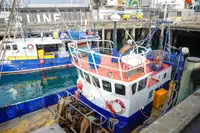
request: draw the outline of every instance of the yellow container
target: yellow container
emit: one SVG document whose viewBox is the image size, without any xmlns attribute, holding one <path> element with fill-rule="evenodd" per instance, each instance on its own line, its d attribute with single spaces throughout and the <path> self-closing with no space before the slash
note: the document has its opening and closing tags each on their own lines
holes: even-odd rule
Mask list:
<svg viewBox="0 0 200 133">
<path fill-rule="evenodd" d="M 123 17 L 124 20 L 130 20 L 131 16 L 128 14 L 124 14 Z"/>
<path fill-rule="evenodd" d="M 38 55 L 39 59 L 43 59 L 44 57 L 44 50 L 42 49 L 37 51 L 38 53 Z"/>
<path fill-rule="evenodd" d="M 143 13 L 138 13 L 137 16 L 138 19 L 143 19 Z"/>
<path fill-rule="evenodd" d="M 166 99 L 168 92 L 168 91 L 162 88 L 162 89 L 157 90 L 155 93 L 153 105 L 155 108 L 160 108 L 164 103 Z"/>
<path fill-rule="evenodd" d="M 7 59 L 10 60 L 29 60 L 38 59 L 38 57 L 36 56 L 8 56 Z"/>
<path fill-rule="evenodd" d="M 59 37 L 59 33 L 56 31 L 54 31 L 53 34 L 53 39 L 58 39 Z"/>
<path fill-rule="evenodd" d="M 55 58 L 55 56 L 54 52 L 47 52 L 46 54 L 45 52 L 44 59 L 48 59 Z"/>
</svg>

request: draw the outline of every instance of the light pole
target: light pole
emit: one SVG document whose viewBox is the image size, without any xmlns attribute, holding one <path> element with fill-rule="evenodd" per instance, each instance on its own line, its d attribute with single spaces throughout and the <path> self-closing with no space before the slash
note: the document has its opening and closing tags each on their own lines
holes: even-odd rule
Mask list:
<svg viewBox="0 0 200 133">
<path fill-rule="evenodd" d="M 112 21 L 114 22 L 114 26 L 113 39 L 114 44 L 113 48 L 116 49 L 117 47 L 117 22 L 120 21 L 121 17 L 119 16 L 121 15 L 115 14 L 111 16 Z"/>
</svg>

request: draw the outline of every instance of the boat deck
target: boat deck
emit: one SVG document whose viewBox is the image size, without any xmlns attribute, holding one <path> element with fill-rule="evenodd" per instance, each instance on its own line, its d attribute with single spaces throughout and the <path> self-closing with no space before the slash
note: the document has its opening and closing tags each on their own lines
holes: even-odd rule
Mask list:
<svg viewBox="0 0 200 133">
<path fill-rule="evenodd" d="M 112 73 L 112 77 L 113 79 L 128 82 L 130 82 L 139 78 L 147 74 L 151 73 L 152 76 L 155 75 L 161 71 L 163 71 L 169 67 L 169 65 L 163 63 L 163 69 L 159 71 L 153 71 L 150 67 L 150 62 L 146 64 L 146 73 L 144 72 L 140 72 L 142 71 L 138 70 L 142 68 L 138 68 L 134 69 L 136 70 L 133 75 L 128 77 L 127 75 L 127 71 L 132 71 L 133 67 L 130 68 L 129 66 L 121 62 L 119 67 L 119 63 L 112 62 L 111 58 L 106 56 L 102 56 L 101 62 L 97 70 L 98 70 L 98 75 L 105 77 L 111 78 L 109 77 L 109 73 Z M 77 62 L 73 62 L 75 65 L 85 70 L 96 74 L 96 69 L 92 69 L 89 63 L 88 56 L 86 56 L 82 58 Z M 151 78 L 149 82 L 148 87 L 150 87 L 160 81 L 153 78 Z M 121 79 L 120 74 L 120 68 L 121 66 L 123 80 Z M 141 67 L 143 67 L 142 65 Z"/>
</svg>

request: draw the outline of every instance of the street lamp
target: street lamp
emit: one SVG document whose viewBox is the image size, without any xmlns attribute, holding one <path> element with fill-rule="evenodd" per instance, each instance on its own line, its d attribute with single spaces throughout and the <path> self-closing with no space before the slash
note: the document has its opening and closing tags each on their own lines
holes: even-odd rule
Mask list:
<svg viewBox="0 0 200 133">
<path fill-rule="evenodd" d="M 120 21 L 121 17 L 120 15 L 116 14 L 115 14 L 111 16 L 111 19 L 114 23 L 114 28 L 113 37 L 114 41 L 113 39 L 114 45 L 115 46 L 113 46 L 115 50 L 117 47 L 117 27 L 116 26 L 118 21 Z"/>
</svg>

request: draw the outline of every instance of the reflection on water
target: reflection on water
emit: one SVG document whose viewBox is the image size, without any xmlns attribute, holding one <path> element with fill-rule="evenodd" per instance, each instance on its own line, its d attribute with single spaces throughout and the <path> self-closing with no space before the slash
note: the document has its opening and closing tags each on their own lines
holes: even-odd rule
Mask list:
<svg viewBox="0 0 200 133">
<path fill-rule="evenodd" d="M 31 73 L 32 74 L 12 75 L 2 76 L 1 80 L 0 81 L 0 107 L 4 106 L 6 104 L 12 104 L 35 98 L 40 97 L 48 93 L 58 91 L 75 85 L 77 77 L 76 70 L 75 68 L 66 68 L 64 69 L 47 71 Z"/>
</svg>

